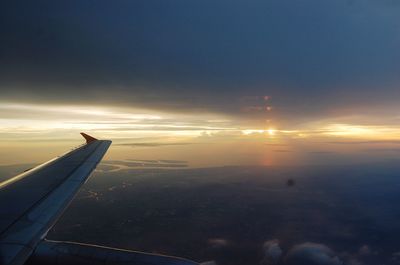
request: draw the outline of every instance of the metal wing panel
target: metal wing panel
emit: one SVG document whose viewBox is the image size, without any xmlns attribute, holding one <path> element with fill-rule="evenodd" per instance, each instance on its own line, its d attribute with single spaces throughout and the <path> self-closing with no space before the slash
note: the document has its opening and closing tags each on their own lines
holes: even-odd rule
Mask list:
<svg viewBox="0 0 400 265">
<path fill-rule="evenodd" d="M 76 193 L 102 158 L 112 141 L 94 141 L 70 152 L 65 155 L 46 164 L 46 166 L 27 172 L 28 174 L 22 177 L 17 176 L 18 180 L 0 189 L 0 217 L 7 217 L 0 223 L 2 230 L 0 234 L 0 264 L 22 264 L 29 256 L 38 242 L 43 238 L 70 202 Z"/>
<path fill-rule="evenodd" d="M 0 224 L 0 235 L 17 219 L 47 195 L 59 185 L 84 161 L 93 153 L 100 144 L 100 142 L 96 142 L 89 145 L 86 145 L 76 149 L 60 157 L 15 177 L 8 181 L 0 187 L 0 218 L 2 221 Z"/>
</svg>

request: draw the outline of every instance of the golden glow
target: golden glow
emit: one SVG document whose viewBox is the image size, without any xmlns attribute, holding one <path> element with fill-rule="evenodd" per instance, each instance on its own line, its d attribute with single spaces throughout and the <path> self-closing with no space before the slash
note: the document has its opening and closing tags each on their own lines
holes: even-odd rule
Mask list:
<svg viewBox="0 0 400 265">
<path fill-rule="evenodd" d="M 284 125 L 271 118 L 265 126 L 265 120 L 247 122 L 244 118 L 217 114 L 181 114 L 133 109 L 127 108 L 41 105 L 0 103 L 0 164 L 17 163 L 22 160 L 40 162 L 59 154 L 83 141 L 77 133 L 83 131 L 104 139 L 112 139 L 114 143 L 109 155 L 113 159 L 128 158 L 132 157 L 140 159 L 171 159 L 197 161 L 191 164 L 201 166 L 257 163 L 267 165 L 284 164 L 285 161 L 301 163 L 313 154 L 327 154 L 331 152 L 348 153 L 355 152 L 357 145 L 336 145 L 331 143 L 341 143 L 400 140 L 400 125 L 367 125 L 363 123 L 344 123 L 327 120 L 293 126 Z M 364 149 L 358 148 L 359 153 Z"/>
<path fill-rule="evenodd" d="M 0 134 L 4 140 L 18 139 L 18 134 L 56 134 L 56 132 L 68 131 L 72 134 L 82 130 L 89 131 L 95 131 L 107 137 L 120 138 L 157 136 L 162 137 L 197 137 L 219 135 L 241 135 L 249 137 L 267 136 L 277 138 L 323 138 L 336 137 L 356 139 L 400 139 L 400 126 L 380 126 L 337 123 L 315 123 L 311 126 L 279 130 L 271 127 L 267 129 L 251 128 L 242 128 L 240 119 L 234 120 L 226 116 L 209 114 L 202 117 L 198 115 L 193 116 L 189 115 L 165 113 L 131 109 L 125 109 L 98 107 L 68 106 L 41 105 L 13 103 L 0 103 Z"/>
<path fill-rule="evenodd" d="M 242 130 L 242 133 L 245 135 L 260 134 L 266 133 L 265 132 L 265 130 L 251 129 L 245 129 L 247 130 Z"/>
<path fill-rule="evenodd" d="M 275 134 L 276 130 L 272 129 L 268 129 L 267 131 L 270 136 L 276 135 Z"/>
<path fill-rule="evenodd" d="M 30 133 L 29 139 L 34 139 L 36 134 L 41 135 L 41 138 L 55 138 L 56 136 L 64 138 L 72 138 L 77 132 L 84 131 L 90 132 L 94 131 L 99 135 L 114 139 L 119 138 L 162 137 L 199 137 L 205 134 L 214 134 L 227 131 L 237 131 L 230 119 L 222 115 L 207 114 L 194 116 L 182 114 L 175 114 L 141 110 L 137 109 L 75 106 L 71 105 L 62 106 L 48 105 L 41 105 L 14 103 L 4 103 L 0 102 L 0 137 L 4 140 L 9 141 L 14 140 L 18 141 L 21 134 Z"/>
<path fill-rule="evenodd" d="M 321 131 L 323 135 L 329 136 L 344 137 L 350 138 L 371 139 L 377 140 L 388 139 L 396 139 L 400 138 L 400 128 L 396 126 L 370 126 L 364 125 L 342 124 L 330 124 L 330 125 L 323 127 Z"/>
<path fill-rule="evenodd" d="M 274 129 L 269 129 L 265 130 L 261 129 L 244 129 L 246 130 L 241 130 L 242 134 L 246 135 L 263 134 L 268 134 L 270 136 L 274 136 L 278 131 Z"/>
<path fill-rule="evenodd" d="M 376 130 L 367 126 L 348 125 L 346 124 L 333 124 L 324 128 L 326 132 L 324 133 L 328 135 L 341 136 L 362 136 L 378 134 Z"/>
</svg>

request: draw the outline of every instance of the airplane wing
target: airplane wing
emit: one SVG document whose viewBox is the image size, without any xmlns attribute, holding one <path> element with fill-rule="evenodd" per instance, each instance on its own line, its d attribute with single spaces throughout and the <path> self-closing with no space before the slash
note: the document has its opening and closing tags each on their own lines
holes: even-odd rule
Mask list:
<svg viewBox="0 0 400 265">
<path fill-rule="evenodd" d="M 68 206 L 79 189 L 83 185 L 109 148 L 111 141 L 107 140 L 98 140 L 86 134 L 81 133 L 86 140 L 86 144 L 80 146 L 67 153 L 1 183 L 0 184 L 0 265 L 45 264 L 106 264 L 175 265 L 194 265 L 198 263 L 179 258 L 111 248 L 68 242 L 58 242 L 44 240 L 47 233 Z"/>
<path fill-rule="evenodd" d="M 90 175 L 105 154 L 112 141 L 104 140 L 98 140 L 88 135 L 81 133 L 86 140 L 85 144 L 59 157 L 53 159 L 4 182 L 0 183 L 0 264 L 23 264 L 29 257 L 37 245 L 43 238 L 59 217 L 66 208 L 74 196 Z"/>
</svg>

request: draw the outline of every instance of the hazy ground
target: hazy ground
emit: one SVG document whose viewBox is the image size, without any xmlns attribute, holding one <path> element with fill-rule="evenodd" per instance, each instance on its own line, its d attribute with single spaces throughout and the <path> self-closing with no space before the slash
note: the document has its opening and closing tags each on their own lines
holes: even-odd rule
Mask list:
<svg viewBox="0 0 400 265">
<path fill-rule="evenodd" d="M 228 167 L 193 169 L 185 168 L 185 161 L 171 161 L 134 160 L 130 161 L 105 161 L 83 188 L 60 221 L 48 236 L 52 239 L 101 244 L 116 247 L 182 256 L 199 261 L 214 261 L 219 265 L 230 264 L 342 264 L 397 264 L 400 250 L 400 208 L 397 204 L 400 200 L 400 166 L 395 162 L 356 166 L 252 167 Z M 25 169 L 29 166 L 0 167 L 0 177 Z M 294 179 L 295 185 L 287 186 L 288 179 Z"/>
</svg>

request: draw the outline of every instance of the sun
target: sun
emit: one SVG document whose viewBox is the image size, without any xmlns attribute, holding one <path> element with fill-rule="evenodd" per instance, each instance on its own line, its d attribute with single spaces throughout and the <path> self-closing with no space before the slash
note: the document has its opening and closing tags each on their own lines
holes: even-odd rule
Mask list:
<svg viewBox="0 0 400 265">
<path fill-rule="evenodd" d="M 272 129 L 268 129 L 267 131 L 270 136 L 274 136 L 276 131 L 277 130 Z"/>
</svg>

